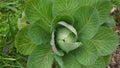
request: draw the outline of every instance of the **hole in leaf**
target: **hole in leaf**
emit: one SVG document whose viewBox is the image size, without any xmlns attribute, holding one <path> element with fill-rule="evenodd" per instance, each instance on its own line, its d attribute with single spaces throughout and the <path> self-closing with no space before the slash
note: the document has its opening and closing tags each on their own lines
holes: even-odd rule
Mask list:
<svg viewBox="0 0 120 68">
<path fill-rule="evenodd" d="M 65 39 L 63 39 L 63 42 L 65 42 Z"/>
</svg>

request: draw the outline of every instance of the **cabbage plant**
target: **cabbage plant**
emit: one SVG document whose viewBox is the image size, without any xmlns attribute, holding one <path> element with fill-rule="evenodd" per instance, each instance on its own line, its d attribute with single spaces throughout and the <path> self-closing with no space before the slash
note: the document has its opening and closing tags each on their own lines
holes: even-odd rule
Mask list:
<svg viewBox="0 0 120 68">
<path fill-rule="evenodd" d="M 29 55 L 27 64 L 27 68 L 54 68 L 52 67 L 59 68 L 106 68 L 106 66 L 109 62 L 111 57 L 110 55 L 113 53 L 116 48 L 118 44 L 118 40 L 117 35 L 113 30 L 108 27 L 104 25 L 103 25 L 109 17 L 109 13 L 112 8 L 111 1 L 109 0 L 30 0 L 25 7 L 25 12 L 27 19 L 30 23 L 30 24 L 20 30 L 16 36 L 15 46 L 20 53 L 25 55 Z"/>
</svg>

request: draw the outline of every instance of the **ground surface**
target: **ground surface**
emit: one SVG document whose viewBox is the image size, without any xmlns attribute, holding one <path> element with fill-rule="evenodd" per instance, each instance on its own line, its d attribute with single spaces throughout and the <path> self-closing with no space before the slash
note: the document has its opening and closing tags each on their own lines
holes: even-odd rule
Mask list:
<svg viewBox="0 0 120 68">
<path fill-rule="evenodd" d="M 116 51 L 113 53 L 110 65 L 109 64 L 108 68 L 120 68 L 120 45 L 119 45 Z"/>
</svg>

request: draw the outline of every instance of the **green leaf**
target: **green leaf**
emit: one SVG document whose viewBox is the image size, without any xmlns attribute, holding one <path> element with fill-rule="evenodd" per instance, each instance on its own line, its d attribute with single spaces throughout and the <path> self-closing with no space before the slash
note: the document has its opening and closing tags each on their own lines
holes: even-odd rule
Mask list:
<svg viewBox="0 0 120 68">
<path fill-rule="evenodd" d="M 108 56 L 103 56 L 103 60 L 104 60 L 106 66 L 110 64 L 112 57 L 112 55 L 106 55 Z"/>
<path fill-rule="evenodd" d="M 63 21 L 71 25 L 75 24 L 74 23 L 74 19 L 72 15 L 66 14 L 60 14 L 56 16 L 55 16 L 52 23 L 53 26 L 57 26 L 58 22 Z"/>
<path fill-rule="evenodd" d="M 79 5 L 80 3 L 80 7 L 87 6 L 93 6 L 94 4 L 94 8 L 95 7 L 94 3 L 95 4 L 100 0 L 80 0 Z"/>
<path fill-rule="evenodd" d="M 52 17 L 52 1 L 50 0 L 31 0 L 27 3 L 26 12 L 25 10 L 28 21 L 30 21 L 32 23 L 36 22 L 37 20 L 41 19 L 45 21 L 49 24 L 51 23 Z"/>
<path fill-rule="evenodd" d="M 50 42 L 53 52 L 57 55 L 62 56 L 64 55 L 64 53 L 61 49 L 60 51 L 56 46 L 55 39 L 55 32 L 53 30 L 52 34 L 52 38 Z"/>
<path fill-rule="evenodd" d="M 111 0 L 112 3 L 116 6 L 120 6 L 120 0 Z"/>
<path fill-rule="evenodd" d="M 63 58 L 64 64 L 64 68 L 81 68 L 81 65 L 80 64 L 73 55 L 69 54 L 66 54 Z"/>
<path fill-rule="evenodd" d="M 71 14 L 75 13 L 75 12 L 79 7 L 79 1 L 81 0 L 54 0 L 53 7 L 53 15 L 55 16 L 61 14 Z"/>
<path fill-rule="evenodd" d="M 97 58 L 97 56 L 105 56 L 110 54 L 115 50 L 118 45 L 118 41 L 117 34 L 113 31 L 110 29 L 105 27 L 101 27 L 99 31 L 97 33 L 92 39 L 88 40 L 81 40 L 81 41 L 83 45 L 79 48 L 78 49 L 76 52 L 76 57 L 81 64 L 85 65 L 89 65 L 95 63 L 95 62 Z"/>
<path fill-rule="evenodd" d="M 74 13 L 76 23 L 75 21 L 75 23 L 76 29 L 80 35 L 80 39 L 91 39 L 95 34 L 100 25 L 104 23 L 109 16 L 109 15 L 111 8 L 111 4 L 109 0 L 91 0 L 93 1 L 89 0 L 80 0 L 80 10 L 79 8 L 75 14 Z"/>
<path fill-rule="evenodd" d="M 110 15 L 110 12 L 112 8 L 113 8 L 111 3 L 110 0 L 97 0 L 99 1 L 95 4 L 93 4 L 94 9 L 95 9 L 98 16 L 100 20 L 101 24 L 105 22 Z"/>
<path fill-rule="evenodd" d="M 36 46 L 37 45 L 33 44 L 29 38 L 28 34 L 28 30 L 29 26 L 27 26 L 25 27 L 18 32 L 15 39 L 15 46 L 20 53 L 26 55 L 32 54 L 31 53 L 34 49 Z"/>
<path fill-rule="evenodd" d="M 75 22 L 74 27 L 75 27 L 77 31 L 79 36 L 78 35 L 79 38 L 79 42 L 81 38 L 82 39 L 91 39 L 96 33 L 100 25 L 98 24 L 100 23 L 96 15 L 96 13 L 93 8 L 85 6 L 86 7 L 82 7 L 74 14 L 75 20 Z"/>
<path fill-rule="evenodd" d="M 46 44 L 36 47 L 36 49 L 34 49 L 34 50 L 31 55 L 30 55 L 28 59 L 27 68 L 52 68 L 53 59 L 54 57 L 52 51 L 52 50 L 49 44 L 47 45 Z"/>
<path fill-rule="evenodd" d="M 94 45 L 93 46 L 93 42 L 92 44 L 89 40 L 83 40 L 85 41 L 81 41 L 83 45 L 76 50 L 75 51 L 75 56 L 76 58 L 79 62 L 80 63 L 84 65 L 89 65 L 94 64 L 98 56 L 97 57 L 97 52 L 95 51 L 97 51 Z"/>
<path fill-rule="evenodd" d="M 108 18 L 104 24 L 101 26 L 105 26 L 106 28 L 106 26 L 112 29 L 113 29 L 114 25 L 115 27 L 115 22 L 113 18 L 112 17 L 108 17 Z"/>
<path fill-rule="evenodd" d="M 106 68 L 107 65 L 106 64 L 104 57 L 99 57 L 95 63 L 96 64 L 86 66 L 85 68 Z"/>
<path fill-rule="evenodd" d="M 93 43 L 97 50 L 98 55 L 101 56 L 109 55 L 109 54 L 113 53 L 113 51 L 117 48 L 118 44 L 118 37 L 116 33 L 114 33 L 116 32 L 110 29 L 105 27 L 101 27 L 97 33 L 96 36 L 91 39 L 92 43 Z"/>
<path fill-rule="evenodd" d="M 46 23 L 45 21 L 39 20 L 35 22 L 36 23 L 31 24 L 29 30 L 28 29 L 28 34 L 30 39 L 33 43 L 40 44 L 50 42 L 51 35 L 50 32 L 50 28 Z"/>
<path fill-rule="evenodd" d="M 64 64 L 63 60 L 61 56 L 55 55 L 55 59 L 61 68 L 64 68 Z"/>
<path fill-rule="evenodd" d="M 91 0 L 93 1 L 89 0 L 80 0 L 80 5 L 81 7 L 85 6 L 89 6 L 94 8 L 101 22 L 101 23 L 105 23 L 104 22 L 107 18 L 108 17 L 109 17 L 110 10 L 112 9 L 111 2 L 110 1 L 112 0 Z"/>
</svg>

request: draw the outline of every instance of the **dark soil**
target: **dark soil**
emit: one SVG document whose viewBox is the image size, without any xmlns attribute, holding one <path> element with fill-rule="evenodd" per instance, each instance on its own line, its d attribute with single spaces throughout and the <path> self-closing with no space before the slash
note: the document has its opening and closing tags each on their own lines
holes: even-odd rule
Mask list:
<svg viewBox="0 0 120 68">
<path fill-rule="evenodd" d="M 116 51 L 112 54 L 112 58 L 110 63 L 108 67 L 109 68 L 120 68 L 120 45 L 119 45 Z"/>
</svg>

